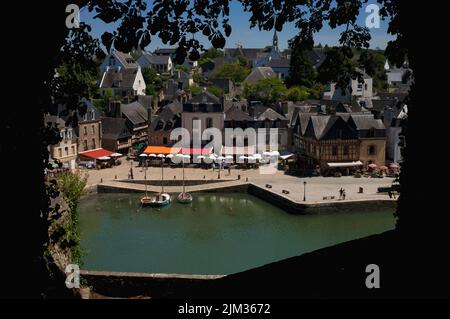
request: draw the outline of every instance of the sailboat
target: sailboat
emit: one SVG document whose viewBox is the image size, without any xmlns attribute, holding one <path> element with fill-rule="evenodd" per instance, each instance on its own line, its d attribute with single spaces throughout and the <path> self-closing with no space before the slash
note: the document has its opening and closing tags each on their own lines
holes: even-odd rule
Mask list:
<svg viewBox="0 0 450 319">
<path fill-rule="evenodd" d="M 141 203 L 143 206 L 158 207 L 166 206 L 170 204 L 171 200 L 170 196 L 169 194 L 164 192 L 164 188 L 163 181 L 164 177 L 163 172 L 163 166 L 165 155 L 161 154 L 157 156 L 162 159 L 161 160 L 162 175 L 161 182 L 161 193 L 158 194 L 153 197 L 148 197 L 147 194 L 147 181 L 146 184 L 146 196 L 141 199 Z"/>
<path fill-rule="evenodd" d="M 141 154 L 140 157 L 144 158 L 144 167 L 145 191 L 145 196 L 140 199 L 141 204 L 142 206 L 146 206 L 150 203 L 152 198 L 148 196 L 148 192 L 147 187 L 148 189 L 147 182 L 147 163 L 145 160 L 145 159 L 147 156 L 147 154 Z"/>
<path fill-rule="evenodd" d="M 178 154 L 177 156 L 181 159 L 182 163 L 183 181 L 183 189 L 182 193 L 179 194 L 177 198 L 178 202 L 182 203 L 183 204 L 187 204 L 192 203 L 193 199 L 192 195 L 190 193 L 186 193 L 185 188 L 185 179 L 184 160 L 191 157 L 188 155 Z"/>
</svg>

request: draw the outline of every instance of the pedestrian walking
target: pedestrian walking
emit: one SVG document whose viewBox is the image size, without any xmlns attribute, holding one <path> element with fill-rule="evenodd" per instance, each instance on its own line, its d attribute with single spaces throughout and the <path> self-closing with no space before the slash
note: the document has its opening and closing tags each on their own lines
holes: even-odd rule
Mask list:
<svg viewBox="0 0 450 319">
<path fill-rule="evenodd" d="M 343 200 L 345 200 L 346 196 L 346 194 L 345 190 L 343 190 L 342 195 Z"/>
<path fill-rule="evenodd" d="M 228 175 L 231 175 L 231 166 L 228 166 Z"/>
<path fill-rule="evenodd" d="M 343 192 L 344 192 L 343 188 L 340 188 L 339 192 L 340 196 L 339 195 L 339 200 L 342 200 L 343 196 Z"/>
</svg>

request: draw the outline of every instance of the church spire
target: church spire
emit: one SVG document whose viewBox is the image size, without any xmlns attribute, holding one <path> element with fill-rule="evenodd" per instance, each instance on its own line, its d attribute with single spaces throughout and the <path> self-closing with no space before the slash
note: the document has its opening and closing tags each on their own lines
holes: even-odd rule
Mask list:
<svg viewBox="0 0 450 319">
<path fill-rule="evenodd" d="M 278 37 L 276 29 L 274 29 L 273 43 L 273 47 L 278 49 Z"/>
</svg>

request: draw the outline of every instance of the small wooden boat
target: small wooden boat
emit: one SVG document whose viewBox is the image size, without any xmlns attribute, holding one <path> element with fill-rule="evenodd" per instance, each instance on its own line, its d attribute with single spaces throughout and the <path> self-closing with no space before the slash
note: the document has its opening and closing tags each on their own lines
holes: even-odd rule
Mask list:
<svg viewBox="0 0 450 319">
<path fill-rule="evenodd" d="M 189 193 L 180 193 L 177 197 L 178 202 L 184 204 L 188 204 L 192 203 L 193 199 L 192 195 Z"/>
<path fill-rule="evenodd" d="M 164 155 L 159 154 L 161 155 L 157 156 L 161 158 L 161 165 L 162 171 L 161 169 L 162 174 L 161 181 L 161 192 L 158 194 L 152 197 L 148 196 L 147 189 L 147 173 L 146 175 L 147 166 L 143 169 L 145 169 L 145 196 L 141 198 L 140 202 L 142 206 L 147 207 L 161 207 L 169 205 L 171 202 L 171 198 L 169 194 L 164 192 L 164 186 L 163 182 L 164 180 L 163 169 L 163 165 Z"/>
<path fill-rule="evenodd" d="M 171 201 L 171 196 L 167 193 L 160 193 L 153 197 L 145 197 L 141 198 L 141 202 L 142 206 L 153 207 L 161 207 L 169 205 Z"/>
<path fill-rule="evenodd" d="M 181 157 L 182 164 L 183 186 L 182 192 L 177 196 L 177 199 L 179 203 L 184 204 L 188 204 L 192 203 L 193 199 L 193 197 L 190 193 L 186 193 L 185 188 L 185 179 L 184 160 L 191 157 L 188 156 L 190 155 L 185 155 L 179 154 L 180 159 Z"/>
</svg>

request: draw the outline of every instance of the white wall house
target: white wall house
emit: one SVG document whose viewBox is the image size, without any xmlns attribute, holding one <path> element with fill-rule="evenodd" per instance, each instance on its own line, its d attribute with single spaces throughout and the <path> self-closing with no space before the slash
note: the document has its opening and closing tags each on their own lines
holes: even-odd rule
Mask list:
<svg viewBox="0 0 450 319">
<path fill-rule="evenodd" d="M 343 90 L 339 88 L 336 88 L 336 83 L 332 83 L 326 87 L 323 93 L 323 99 L 339 101 L 349 101 L 355 98 L 371 98 L 373 95 L 373 79 L 364 73 L 364 83 L 359 83 L 358 79 L 354 79 L 350 80 L 349 86 L 351 87 L 351 91 L 350 89 Z"/>
<path fill-rule="evenodd" d="M 129 68 L 107 69 L 103 74 L 100 84 L 100 93 L 103 97 L 106 91 L 110 91 L 113 96 L 121 96 L 123 97 L 128 96 L 132 97 L 140 95 L 145 95 L 146 85 L 140 67 L 133 68 Z"/>
<path fill-rule="evenodd" d="M 124 53 L 113 49 L 111 53 L 105 58 L 100 67 L 101 72 L 105 72 L 108 69 L 134 68 L 137 67 L 136 61 L 132 58 L 130 54 Z"/>
<path fill-rule="evenodd" d="M 172 74 L 173 68 L 173 63 L 171 57 L 167 55 L 153 55 L 149 53 L 145 52 L 138 58 L 137 62 L 141 68 L 153 68 L 157 70 L 161 73 L 167 73 Z"/>
<path fill-rule="evenodd" d="M 60 118 L 56 116 L 45 116 L 45 123 L 51 123 L 57 127 L 58 127 L 60 131 L 61 141 L 54 145 L 49 145 L 49 155 L 51 159 L 57 160 L 62 163 L 63 167 L 72 170 L 76 170 L 76 161 L 78 154 L 77 135 L 73 128 L 65 126 L 65 122 Z"/>
<path fill-rule="evenodd" d="M 400 142 L 404 142 L 402 135 L 401 137 L 402 129 L 401 122 L 407 118 L 407 106 L 405 105 L 402 109 L 400 113 L 395 117 L 395 113 L 393 109 L 386 109 L 383 113 L 384 121 L 387 128 L 386 132 L 387 136 L 386 145 L 386 151 L 387 159 L 395 163 L 401 163 L 402 161 Z"/>
</svg>

